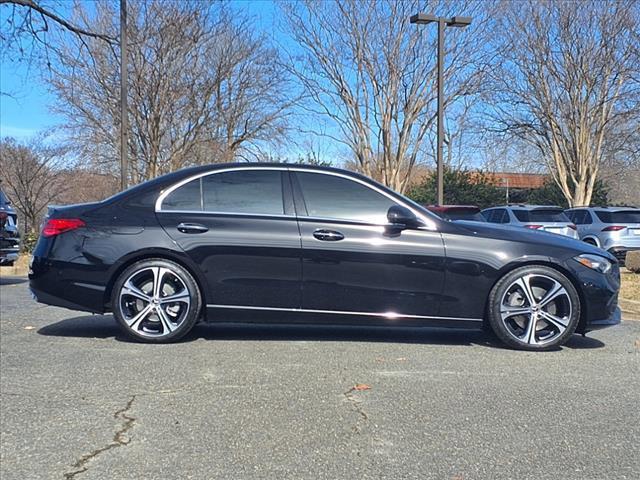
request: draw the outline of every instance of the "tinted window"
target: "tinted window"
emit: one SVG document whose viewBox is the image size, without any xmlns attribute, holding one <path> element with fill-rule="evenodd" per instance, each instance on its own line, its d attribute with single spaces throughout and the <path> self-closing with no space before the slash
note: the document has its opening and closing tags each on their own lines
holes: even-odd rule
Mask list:
<svg viewBox="0 0 640 480">
<path fill-rule="evenodd" d="M 214 174 L 203 177 L 202 181 L 203 201 L 204 210 L 211 212 L 246 213 L 255 214 L 269 214 L 280 215 L 284 214 L 281 172 L 276 170 L 244 170 Z"/>
<path fill-rule="evenodd" d="M 443 212 L 436 212 L 442 217 L 449 220 L 459 220 L 480 221 L 484 223 L 485 219 L 479 211 L 472 210 L 468 209 L 449 209 Z"/>
<path fill-rule="evenodd" d="M 589 213 L 585 210 L 575 210 L 577 211 L 572 211 L 568 213 L 567 214 L 568 218 L 574 223 L 579 225 L 589 223 L 591 223 L 586 220 L 589 219 L 590 221 Z"/>
<path fill-rule="evenodd" d="M 595 210 L 595 213 L 600 220 L 604 223 L 619 223 L 623 224 L 632 223 L 640 223 L 640 210 L 618 211 L 611 211 Z"/>
<path fill-rule="evenodd" d="M 569 219 L 563 211 L 559 209 L 537 209 L 535 210 L 513 210 L 514 214 L 519 221 L 528 223 L 529 222 L 561 222 L 570 223 Z"/>
<path fill-rule="evenodd" d="M 315 217 L 341 219 L 380 224 L 387 223 L 386 213 L 390 206 L 395 204 L 392 200 L 368 187 L 354 181 L 332 175 L 324 174 L 296 172 L 303 194 L 309 216 Z"/>
<path fill-rule="evenodd" d="M 162 210 L 179 210 L 198 211 L 202 210 L 201 195 L 201 179 L 196 179 L 176 189 L 166 197 L 162 203 Z"/>
<path fill-rule="evenodd" d="M 509 223 L 509 217 L 507 211 L 504 209 L 495 209 L 485 214 L 488 221 L 494 223 Z"/>
</svg>

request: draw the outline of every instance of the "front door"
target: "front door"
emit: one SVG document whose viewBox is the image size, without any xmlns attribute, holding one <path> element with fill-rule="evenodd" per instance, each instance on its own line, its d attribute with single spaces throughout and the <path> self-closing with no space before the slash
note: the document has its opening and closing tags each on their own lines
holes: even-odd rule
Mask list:
<svg viewBox="0 0 640 480">
<path fill-rule="evenodd" d="M 439 232 L 422 229 L 390 230 L 387 226 L 386 214 L 389 207 L 398 203 L 381 190 L 367 183 L 329 171 L 325 172 L 296 171 L 292 168 L 292 173 L 303 251 L 303 308 L 307 310 L 381 314 L 393 318 L 397 315 L 437 316 L 444 285 L 444 247 Z"/>
<path fill-rule="evenodd" d="M 300 308 L 301 254 L 300 236 L 294 212 L 286 169 L 270 168 L 238 168 L 231 170 L 215 171 L 191 180 L 168 194 L 160 206 L 157 216 L 164 229 L 203 271 L 208 283 L 207 301 L 210 306 Z"/>
</svg>

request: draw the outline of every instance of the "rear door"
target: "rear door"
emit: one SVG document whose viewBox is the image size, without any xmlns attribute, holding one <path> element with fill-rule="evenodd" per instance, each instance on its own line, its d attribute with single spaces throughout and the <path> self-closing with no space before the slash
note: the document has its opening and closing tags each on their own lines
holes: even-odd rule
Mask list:
<svg viewBox="0 0 640 480">
<path fill-rule="evenodd" d="M 398 315 L 438 316 L 444 284 L 444 247 L 440 232 L 424 229 L 409 229 L 398 232 L 389 232 L 385 226 L 387 209 L 396 203 L 393 199 L 365 183 L 333 172 L 297 171 L 291 170 L 303 248 L 303 309 L 336 312 L 373 313 L 393 318 Z"/>
<path fill-rule="evenodd" d="M 300 308 L 301 256 L 300 236 L 294 212 L 289 179 L 286 168 L 256 168 L 248 167 L 214 171 L 182 182 L 167 192 L 156 207 L 157 216 L 164 229 L 203 271 L 208 283 L 208 306 Z"/>
</svg>

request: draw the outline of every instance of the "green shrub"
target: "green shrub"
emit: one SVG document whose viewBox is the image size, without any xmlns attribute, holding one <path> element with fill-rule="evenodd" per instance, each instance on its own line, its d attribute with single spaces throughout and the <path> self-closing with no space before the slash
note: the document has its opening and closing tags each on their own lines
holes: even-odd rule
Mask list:
<svg viewBox="0 0 640 480">
<path fill-rule="evenodd" d="M 39 235 L 37 232 L 29 232 L 24 234 L 21 238 L 21 249 L 23 253 L 30 254 L 32 253 L 34 249 L 38 239 Z"/>
</svg>

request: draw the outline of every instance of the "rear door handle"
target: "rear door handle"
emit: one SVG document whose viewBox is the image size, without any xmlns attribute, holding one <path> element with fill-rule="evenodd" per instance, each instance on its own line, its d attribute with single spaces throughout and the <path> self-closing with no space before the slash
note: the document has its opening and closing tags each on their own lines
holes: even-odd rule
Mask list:
<svg viewBox="0 0 640 480">
<path fill-rule="evenodd" d="M 338 241 L 344 239 L 344 235 L 340 232 L 331 230 L 323 229 L 319 229 L 313 232 L 313 236 L 317 239 L 323 241 Z"/>
<path fill-rule="evenodd" d="M 177 230 L 183 233 L 191 234 L 198 233 L 204 233 L 208 231 L 208 227 L 200 224 L 190 223 L 181 223 L 177 226 Z"/>
</svg>

